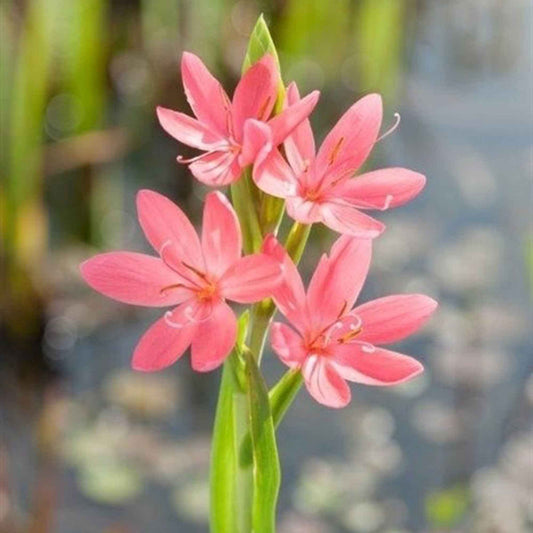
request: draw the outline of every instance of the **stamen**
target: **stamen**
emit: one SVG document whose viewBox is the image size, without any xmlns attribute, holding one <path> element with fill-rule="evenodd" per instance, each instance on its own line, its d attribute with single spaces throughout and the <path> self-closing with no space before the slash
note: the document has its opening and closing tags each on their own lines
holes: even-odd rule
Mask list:
<svg viewBox="0 0 533 533">
<path fill-rule="evenodd" d="M 392 201 L 394 197 L 392 197 L 394 196 L 389 194 L 388 196 L 387 194 L 383 207 L 382 206 L 381 210 L 386 210 L 389 208 Z"/>
<path fill-rule="evenodd" d="M 375 346 L 369 343 L 365 342 L 360 342 L 362 351 L 366 353 L 372 353 L 376 351 L 376 350 Z"/>
<path fill-rule="evenodd" d="M 396 130 L 400 123 L 401 119 L 401 118 L 400 114 L 396 112 L 394 115 L 395 121 L 395 123 L 382 135 L 376 140 L 376 143 L 382 140 L 388 136 Z"/>
<path fill-rule="evenodd" d="M 168 291 L 169 290 L 177 288 L 186 288 L 185 285 L 184 285 L 180 283 L 176 283 L 178 284 L 173 284 L 162 288 L 161 290 L 160 288 L 160 294 L 162 294 Z"/>
<path fill-rule="evenodd" d="M 328 164 L 331 165 L 333 164 L 338 155 L 338 153 L 341 147 L 344 142 L 345 138 L 341 137 L 337 142 L 333 149 L 332 150 L 328 158 Z"/>
<path fill-rule="evenodd" d="M 172 321 L 170 317 L 172 316 L 172 311 L 166 311 L 164 315 L 164 319 L 167 324 L 171 327 L 179 329 L 183 327 L 187 324 L 185 323 L 179 323 Z"/>
<path fill-rule="evenodd" d="M 203 159 L 207 156 L 212 154 L 213 153 L 219 150 L 212 150 L 191 158 L 185 158 L 181 155 L 178 155 L 176 159 L 178 163 L 185 164 L 189 164 Z"/>
<path fill-rule="evenodd" d="M 343 305 L 337 316 L 337 320 L 341 318 L 346 310 L 348 303 L 346 300 L 344 300 Z"/>
<path fill-rule="evenodd" d="M 171 239 L 164 242 L 159 251 L 159 255 L 164 264 L 169 268 L 187 281 L 194 287 L 200 289 L 201 287 L 198 282 L 184 275 L 184 273 L 176 268 L 172 263 L 165 258 L 164 252 L 172 243 Z M 187 266 L 183 262 L 179 262 L 185 266 Z"/>
<path fill-rule="evenodd" d="M 206 281 L 207 281 L 207 277 L 206 274 L 200 271 L 194 267 L 188 264 L 183 261 L 180 262 L 187 268 L 197 275 L 202 279 Z"/>
<path fill-rule="evenodd" d="M 265 113 L 270 101 L 271 101 L 271 97 L 269 96 L 268 96 L 261 106 L 258 112 L 258 119 L 263 121 L 267 119 L 268 118 L 267 116 L 263 117 L 264 112 Z"/>
<path fill-rule="evenodd" d="M 329 344 L 332 335 L 335 330 L 338 329 L 342 328 L 343 324 L 339 321 L 340 322 L 336 322 L 326 331 L 324 339 L 325 343 L 325 344 Z"/>
</svg>

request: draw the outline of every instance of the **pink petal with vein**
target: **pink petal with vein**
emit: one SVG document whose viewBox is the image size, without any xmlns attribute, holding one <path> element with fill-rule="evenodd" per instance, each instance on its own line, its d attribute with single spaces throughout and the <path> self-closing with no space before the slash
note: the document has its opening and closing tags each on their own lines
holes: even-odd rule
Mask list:
<svg viewBox="0 0 533 533">
<path fill-rule="evenodd" d="M 227 185 L 236 181 L 240 178 L 242 169 L 238 163 L 236 155 L 230 151 L 219 151 L 207 154 L 200 159 L 190 164 L 189 169 L 196 178 L 203 183 L 210 186 L 222 186 Z"/>
<path fill-rule="evenodd" d="M 273 258 L 282 265 L 283 273 L 283 280 L 276 288 L 273 295 L 274 300 L 280 312 L 296 327 L 303 333 L 308 323 L 308 316 L 305 289 L 298 270 L 286 251 L 273 236 L 267 236 L 263 244 L 263 252 Z"/>
<path fill-rule="evenodd" d="M 279 81 L 279 75 L 274 57 L 268 53 L 260 60 L 254 64 L 248 69 L 239 82 L 235 90 L 233 98 L 233 111 L 235 134 L 239 141 L 242 137 L 244 124 L 247 119 L 253 118 L 264 121 L 270 116 L 277 97 L 277 88 Z"/>
<path fill-rule="evenodd" d="M 352 312 L 359 316 L 363 322 L 363 328 L 357 339 L 376 344 L 386 344 L 399 341 L 415 332 L 427 322 L 438 306 L 437 302 L 428 296 L 417 294 L 407 294 L 403 295 L 393 295 L 373 300 L 355 308 Z"/>
<path fill-rule="evenodd" d="M 313 134 L 309 120 L 305 119 L 300 124 L 285 140 L 284 147 L 287 158 L 291 166 L 296 173 L 303 173 L 315 156 L 315 144 Z M 287 107 L 295 104 L 300 101 L 300 97 L 298 89 L 294 82 L 288 86 L 286 98 Z"/>
<path fill-rule="evenodd" d="M 174 287 L 182 282 L 179 276 L 169 268 L 158 258 L 143 254 L 128 252 L 112 252 L 98 255 L 84 262 L 80 267 L 83 278 L 91 287 L 106 296 L 128 304 L 159 307 L 175 305 L 190 297 L 190 291 L 184 288 Z"/>
<path fill-rule="evenodd" d="M 342 235 L 334 244 L 329 257 L 324 254 L 321 259 L 310 282 L 307 293 L 308 308 L 312 311 L 315 325 L 322 325 L 327 326 L 335 321 L 352 308 L 365 281 L 370 264 L 372 249 L 372 241 L 365 239 L 357 239 Z"/>
<path fill-rule="evenodd" d="M 378 347 L 373 347 L 373 351 L 366 351 L 367 347 L 355 344 L 338 345 L 335 349 L 333 360 L 338 372 L 344 379 L 368 385 L 387 386 L 399 384 L 411 379 L 423 371 L 423 365 L 412 357 Z"/>
<path fill-rule="evenodd" d="M 287 212 L 291 218 L 304 224 L 311 224 L 323 221 L 322 207 L 320 203 L 308 200 L 299 196 L 291 196 L 287 198 L 286 205 Z"/>
<path fill-rule="evenodd" d="M 380 96 L 376 94 L 371 94 L 362 98 L 349 108 L 329 133 L 323 142 L 317 154 L 316 166 L 331 174 L 337 166 L 349 167 L 355 172 L 367 158 L 377 139 L 382 119 L 382 101 Z"/>
<path fill-rule="evenodd" d="M 165 317 L 162 317 L 149 328 L 142 337 L 136 347 L 133 355 L 132 364 L 133 369 L 148 372 L 160 370 L 169 366 L 181 357 L 190 344 L 195 331 L 195 326 L 191 326 L 182 328 L 174 328 L 169 326 L 166 321 Z"/>
<path fill-rule="evenodd" d="M 191 273 L 182 265 L 182 261 L 200 270 L 205 268 L 200 242 L 194 228 L 186 216 L 177 205 L 161 194 L 148 190 L 140 190 L 137 195 L 137 206 L 139 222 L 148 240 L 156 251 L 162 255 L 163 259 L 179 272 L 186 276 Z"/>
<path fill-rule="evenodd" d="M 272 323 L 270 334 L 271 346 L 275 353 L 278 355 L 282 362 L 291 368 L 296 368 L 302 365 L 307 355 L 307 353 L 303 345 L 302 338 L 289 326 L 279 322 Z"/>
<path fill-rule="evenodd" d="M 203 213 L 202 236 L 202 248 L 208 271 L 218 277 L 224 273 L 232 264 L 239 260 L 241 255 L 242 241 L 240 226 L 237 216 L 233 208 L 225 196 L 219 192 L 211 192 L 206 197 Z"/>
<path fill-rule="evenodd" d="M 322 204 L 321 209 L 324 224 L 335 231 L 344 234 L 364 239 L 372 239 L 377 237 L 385 230 L 385 225 L 379 221 L 359 211 L 354 207 L 337 203 L 329 202 Z"/>
<path fill-rule="evenodd" d="M 214 306 L 211 317 L 205 321 L 198 324 L 195 335 L 192 341 L 191 357 L 193 369 L 200 372 L 206 372 L 214 369 L 218 367 L 230 353 L 235 344 L 237 327 L 235 314 L 227 304 L 221 301 Z"/>
<path fill-rule="evenodd" d="M 228 136 L 228 116 L 231 112 L 231 104 L 224 90 L 218 81 L 212 76 L 199 57 L 189 52 L 184 52 L 182 57 L 181 66 L 182 79 L 187 99 L 191 107 L 195 114 L 201 122 L 224 137 Z"/>
<path fill-rule="evenodd" d="M 351 398 L 351 393 L 349 388 L 345 381 L 339 374 L 335 368 L 328 362 L 326 358 L 313 355 L 307 358 L 302 368 L 302 374 L 304 378 L 307 389 L 314 399 L 320 403 L 329 407 L 336 408 L 340 408 L 346 406 L 349 402 Z"/>
<path fill-rule="evenodd" d="M 219 286 L 220 294 L 225 298 L 241 303 L 249 303 L 256 302 L 271 296 L 276 288 L 282 282 L 282 269 L 278 262 L 267 255 L 262 253 L 259 253 L 243 257 L 233 264 L 220 279 Z"/>
<path fill-rule="evenodd" d="M 402 205 L 414 198 L 424 187 L 426 180 L 422 174 L 403 168 L 389 168 L 380 170 L 369 172 L 343 182 L 331 191 L 331 195 L 342 199 L 360 208 L 385 209 Z"/>
<path fill-rule="evenodd" d="M 210 129 L 202 123 L 187 115 L 159 106 L 157 108 L 157 114 L 160 124 L 167 133 L 179 141 L 189 146 L 203 150 L 211 150 L 217 147 L 226 146 L 227 143 L 222 136 Z"/>
<path fill-rule="evenodd" d="M 311 113 L 315 107 L 318 101 L 320 95 L 319 91 L 313 91 L 298 102 L 286 108 L 279 114 L 273 117 L 268 123 L 272 130 L 273 140 L 273 145 L 277 146 L 283 142 Z"/>
<path fill-rule="evenodd" d="M 253 163 L 260 164 L 272 149 L 272 133 L 270 128 L 266 123 L 253 119 L 247 119 L 244 124 L 241 150 L 238 161 L 241 166 L 245 167 Z"/>
<path fill-rule="evenodd" d="M 270 152 L 263 162 L 254 166 L 253 173 L 253 178 L 258 187 L 266 193 L 280 198 L 284 198 L 295 194 L 297 186 L 296 176 L 291 168 L 277 149 Z"/>
</svg>

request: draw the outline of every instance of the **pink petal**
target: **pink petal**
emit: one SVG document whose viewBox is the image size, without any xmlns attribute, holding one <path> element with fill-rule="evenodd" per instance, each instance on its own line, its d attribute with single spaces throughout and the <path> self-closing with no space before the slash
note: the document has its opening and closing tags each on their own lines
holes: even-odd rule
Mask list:
<svg viewBox="0 0 533 533">
<path fill-rule="evenodd" d="M 273 258 L 282 265 L 283 273 L 283 281 L 279 284 L 274 292 L 273 298 L 280 312 L 301 332 L 304 333 L 308 324 L 308 316 L 305 290 L 298 270 L 286 251 L 273 236 L 268 236 L 263 243 L 263 252 Z"/>
<path fill-rule="evenodd" d="M 275 260 L 264 253 L 259 253 L 243 257 L 234 263 L 226 272 L 220 280 L 219 285 L 220 294 L 225 298 L 241 303 L 249 303 L 256 302 L 271 296 L 282 281 L 282 270 L 280 264 Z"/>
<path fill-rule="evenodd" d="M 266 193 L 281 198 L 285 198 L 296 193 L 297 182 L 293 171 L 277 149 L 274 149 L 259 165 L 254 165 L 253 172 L 253 178 L 257 186 Z"/>
<path fill-rule="evenodd" d="M 423 365 L 412 357 L 378 347 L 369 347 L 355 343 L 336 346 L 333 358 L 336 369 L 343 378 L 355 382 L 369 385 L 386 386 L 395 385 L 409 380 L 423 372 Z"/>
<path fill-rule="evenodd" d="M 201 300 L 195 297 L 191 297 L 180 305 L 172 310 L 165 313 L 165 318 L 168 325 L 178 329 L 194 325 L 198 325 L 210 319 L 214 308 L 221 301 L 220 298 Z"/>
<path fill-rule="evenodd" d="M 217 151 L 207 155 L 189 165 L 189 169 L 194 176 L 201 182 L 210 186 L 223 186 L 237 181 L 240 177 L 242 169 L 238 163 L 236 154 L 230 151 Z"/>
<path fill-rule="evenodd" d="M 234 346 L 236 341 L 237 324 L 235 314 L 227 304 L 221 301 L 214 308 L 211 317 L 207 320 L 198 324 L 195 335 L 192 341 L 192 348 L 191 353 L 193 369 L 200 372 L 206 372 L 214 369 L 218 367 L 230 353 Z"/>
<path fill-rule="evenodd" d="M 304 378 L 307 389 L 314 399 L 320 403 L 329 407 L 336 408 L 345 407 L 350 401 L 351 397 L 351 393 L 349 388 L 345 381 L 331 364 L 327 362 L 326 358 L 313 355 L 307 358 L 302 368 L 302 374 Z"/>
<path fill-rule="evenodd" d="M 210 150 L 214 149 L 218 146 L 226 146 L 227 142 L 218 134 L 200 122 L 182 113 L 158 106 L 157 109 L 157 115 L 161 126 L 167 133 L 179 141 L 189 146 L 203 150 Z"/>
<path fill-rule="evenodd" d="M 401 340 L 413 333 L 425 324 L 437 307 L 437 302 L 431 298 L 421 294 L 405 294 L 403 295 L 394 295 L 381 298 L 365 303 L 353 310 L 363 321 L 362 330 L 356 339 L 376 344 L 387 344 Z"/>
<path fill-rule="evenodd" d="M 364 97 L 351 106 L 340 119 L 324 140 L 317 154 L 317 166 L 325 171 L 330 172 L 337 167 L 348 168 L 355 172 L 367 158 L 377 139 L 382 119 L 382 104 L 381 97 L 376 94 L 371 94 Z"/>
<path fill-rule="evenodd" d="M 190 344 L 195 331 L 195 326 L 191 326 L 182 328 L 174 328 L 168 325 L 165 317 L 162 317 L 149 328 L 142 337 L 136 347 L 133 355 L 132 364 L 133 369 L 148 372 L 160 370 L 169 366 L 181 357 Z"/>
<path fill-rule="evenodd" d="M 341 317 L 350 310 L 358 296 L 366 278 L 370 264 L 372 248 L 371 241 L 366 239 L 357 239 L 342 235 L 334 244 L 331 250 L 330 256 L 323 255 L 310 282 L 307 293 L 308 308 L 313 315 L 315 325 L 327 326 Z"/>
<path fill-rule="evenodd" d="M 267 120 L 271 113 L 277 98 L 277 88 L 279 81 L 279 75 L 274 57 L 268 53 L 260 60 L 251 66 L 242 77 L 237 86 L 233 98 L 233 122 L 235 129 L 235 135 L 237 140 L 241 140 L 245 121 L 251 118 L 257 119 L 263 121 Z"/>
<path fill-rule="evenodd" d="M 183 262 L 199 270 L 203 271 L 205 267 L 200 242 L 194 228 L 186 216 L 177 205 L 164 196 L 153 191 L 147 190 L 140 190 L 137 195 L 137 206 L 139 222 L 148 240 L 156 251 L 161 255 L 163 260 L 184 277 L 188 277 L 190 270 L 185 267 Z"/>
<path fill-rule="evenodd" d="M 181 65 L 182 79 L 187 99 L 196 116 L 204 124 L 221 136 L 226 137 L 229 135 L 228 128 L 228 122 L 231 112 L 231 104 L 224 90 L 218 81 L 212 76 L 199 57 L 189 52 L 184 52 L 182 58 Z"/>
<path fill-rule="evenodd" d="M 377 237 L 385 230 L 385 225 L 379 221 L 359 211 L 354 206 L 330 202 L 327 202 L 321 205 L 321 211 L 323 219 L 323 223 L 330 228 L 340 233 L 364 239 L 372 239 Z"/>
<path fill-rule="evenodd" d="M 222 275 L 232 264 L 239 260 L 241 255 L 242 241 L 240 226 L 236 213 L 226 197 L 221 192 L 212 192 L 206 196 L 203 214 L 202 237 L 202 247 L 207 270 L 217 277 Z"/>
<path fill-rule="evenodd" d="M 323 221 L 322 206 L 319 202 L 311 201 L 301 197 L 302 196 L 291 196 L 287 198 L 286 207 L 288 215 L 295 220 L 304 224 L 311 224 Z"/>
<path fill-rule="evenodd" d="M 305 119 L 300 124 L 284 142 L 285 153 L 290 164 L 296 173 L 303 173 L 309 164 L 315 157 L 315 146 L 313 134 L 309 120 Z M 298 89 L 295 83 L 291 83 L 287 91 L 286 102 L 290 107 L 300 101 L 300 97 Z"/>
<path fill-rule="evenodd" d="M 382 210 L 404 204 L 414 198 L 424 187 L 426 180 L 424 175 L 403 168 L 388 168 L 363 174 L 353 179 L 346 180 L 333 189 L 330 194 L 361 208 L 370 208 Z"/>
<path fill-rule="evenodd" d="M 126 252 L 112 252 L 98 255 L 82 263 L 80 267 L 82 276 L 91 287 L 106 296 L 128 304 L 159 307 L 174 305 L 190 297 L 190 291 L 182 287 L 175 287 L 182 282 L 181 278 L 158 258 L 143 254 Z"/>
<path fill-rule="evenodd" d="M 303 345 L 302 339 L 292 328 L 285 324 L 276 322 L 271 325 L 270 337 L 272 349 L 278 355 L 282 362 L 291 368 L 296 368 L 302 365 L 307 355 Z"/>
<path fill-rule="evenodd" d="M 270 128 L 266 123 L 253 119 L 249 119 L 245 121 L 243 131 L 243 137 L 240 155 L 238 160 L 241 167 L 245 167 L 253 163 L 260 164 L 272 149 L 272 133 Z"/>
<path fill-rule="evenodd" d="M 273 138 L 273 146 L 277 146 L 283 142 L 311 113 L 315 107 L 318 101 L 320 95 L 319 91 L 314 91 L 293 105 L 284 109 L 281 113 L 273 117 L 268 123 L 272 130 Z"/>
</svg>

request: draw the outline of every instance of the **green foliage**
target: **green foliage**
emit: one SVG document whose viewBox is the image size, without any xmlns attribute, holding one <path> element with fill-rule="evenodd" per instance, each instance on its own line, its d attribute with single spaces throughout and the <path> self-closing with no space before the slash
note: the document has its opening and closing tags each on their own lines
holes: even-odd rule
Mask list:
<svg viewBox="0 0 533 533">
<path fill-rule="evenodd" d="M 275 531 L 276 507 L 281 475 L 274 426 L 267 389 L 254 357 L 250 351 L 245 351 L 248 382 L 247 393 L 249 413 L 250 429 L 252 440 L 253 472 L 253 496 L 252 529 L 255 533 L 270 533 Z"/>
<path fill-rule="evenodd" d="M 451 528 L 458 524 L 465 515 L 468 509 L 469 501 L 469 494 L 467 488 L 461 485 L 444 489 L 432 493 L 427 496 L 425 504 L 427 518 L 430 524 L 438 528 Z"/>
<path fill-rule="evenodd" d="M 404 14 L 406 7 L 404 1 L 392 0 L 362 0 L 355 22 L 354 34 L 354 48 L 357 52 L 357 73 L 362 91 L 378 91 L 387 96 L 394 96 L 398 81 L 402 50 L 401 48 Z"/>
</svg>

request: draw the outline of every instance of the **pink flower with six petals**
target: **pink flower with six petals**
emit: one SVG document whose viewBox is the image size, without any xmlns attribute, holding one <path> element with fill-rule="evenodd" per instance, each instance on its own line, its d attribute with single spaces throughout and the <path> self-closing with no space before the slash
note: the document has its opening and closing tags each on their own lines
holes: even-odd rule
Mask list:
<svg viewBox="0 0 533 533">
<path fill-rule="evenodd" d="M 336 408 L 343 407 L 349 403 L 351 396 L 346 380 L 369 385 L 389 386 L 407 381 L 423 371 L 423 366 L 411 357 L 376 346 L 376 344 L 387 344 L 401 340 L 419 329 L 436 309 L 437 303 L 427 296 L 416 294 L 395 295 L 373 300 L 352 309 L 367 275 L 371 256 L 371 240 L 342 236 L 334 243 L 329 257 L 323 254 L 306 292 L 297 269 L 284 250 L 275 240 L 269 238 L 265 241 L 263 250 L 284 263 L 284 282 L 276 290 L 273 297 L 278 308 L 293 326 L 278 322 L 272 324 L 271 335 L 272 348 L 284 363 L 290 367 L 301 370 L 308 391 L 319 403 Z"/>
<path fill-rule="evenodd" d="M 188 160 L 178 157 L 178 162 L 189 163 L 192 174 L 203 183 L 213 186 L 223 186 L 237 181 L 245 167 L 264 158 L 272 149 L 282 143 L 285 139 L 312 111 L 318 99 L 319 92 L 315 91 L 269 120 L 277 98 L 279 75 L 274 57 L 267 55 L 250 67 L 238 83 L 231 102 L 218 81 L 213 77 L 199 58 L 193 54 L 185 52 L 182 57 L 181 67 L 183 83 L 188 101 L 197 119 L 192 118 L 185 114 L 161 107 L 156 108 L 161 126 L 173 137 L 185 144 L 206 152 L 199 156 Z"/>
<path fill-rule="evenodd" d="M 109 297 L 125 303 L 152 307 L 177 306 L 154 323 L 141 338 L 134 352 L 132 363 L 134 369 L 145 371 L 159 370 L 173 364 L 191 344 L 192 369 L 204 372 L 218 367 L 230 352 L 236 341 L 236 316 L 224 300 L 228 299 L 241 303 L 256 302 L 270 296 L 282 280 L 282 270 L 279 262 L 262 253 L 241 257 L 241 231 L 236 214 L 225 196 L 217 192 L 210 193 L 205 200 L 201 241 L 184 213 L 169 199 L 153 191 L 143 190 L 137 194 L 138 217 L 143 231 L 159 257 L 130 252 L 112 252 L 98 255 L 81 264 L 81 275 L 91 287 Z"/>
<path fill-rule="evenodd" d="M 404 204 L 417 195 L 425 185 L 425 176 L 404 168 L 388 168 L 366 173 L 350 180 L 365 161 L 377 140 L 382 118 L 382 103 L 380 95 L 372 94 L 361 99 L 349 108 L 326 137 L 317 153 L 309 120 L 305 120 L 284 143 L 287 162 L 278 150 L 274 150 L 254 167 L 254 179 L 259 188 L 272 195 L 286 199 L 287 212 L 294 219 L 306 224 L 321 222 L 337 232 L 363 238 L 376 238 L 385 228 L 382 223 L 363 213 L 359 209 L 374 209 L 383 210 Z M 286 100 L 291 107 L 300 101 L 296 84 L 290 84 Z"/>
</svg>

